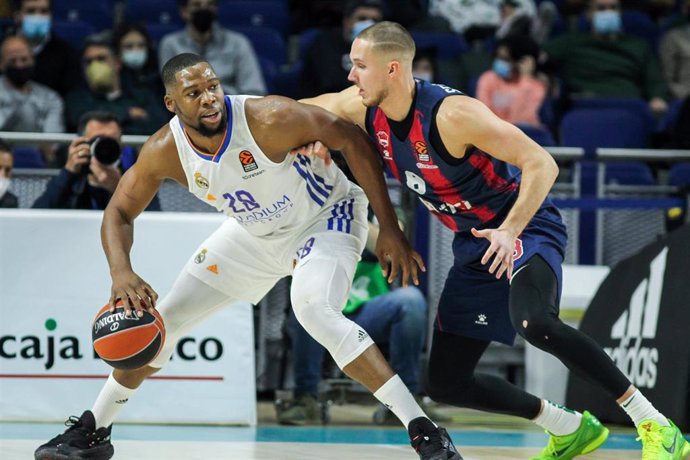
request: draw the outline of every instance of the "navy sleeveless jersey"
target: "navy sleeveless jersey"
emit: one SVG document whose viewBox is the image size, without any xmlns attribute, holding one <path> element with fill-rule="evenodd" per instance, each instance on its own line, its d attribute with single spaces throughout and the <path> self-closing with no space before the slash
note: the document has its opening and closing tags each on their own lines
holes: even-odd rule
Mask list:
<svg viewBox="0 0 690 460">
<path fill-rule="evenodd" d="M 395 122 L 389 120 L 379 107 L 369 107 L 366 116 L 366 129 L 375 142 L 387 168 L 401 183 L 417 193 L 422 202 L 442 223 L 455 232 L 469 231 L 472 227 L 481 228 L 496 220 L 503 220 L 517 197 L 520 180 L 519 170 L 497 159 L 474 147 L 470 148 L 462 159 L 452 158 L 442 144 L 435 123 L 436 110 L 445 97 L 463 95 L 460 91 L 445 86 L 416 80 L 416 95 L 408 117 L 412 117 L 410 130 L 404 138 L 396 136 Z"/>
</svg>

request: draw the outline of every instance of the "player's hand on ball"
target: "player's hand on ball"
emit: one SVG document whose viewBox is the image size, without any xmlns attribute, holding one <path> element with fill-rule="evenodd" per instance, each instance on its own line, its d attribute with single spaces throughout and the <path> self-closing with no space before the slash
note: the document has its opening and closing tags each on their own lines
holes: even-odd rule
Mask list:
<svg viewBox="0 0 690 460">
<path fill-rule="evenodd" d="M 112 273 L 112 281 L 111 296 L 109 302 L 111 312 L 115 312 L 115 307 L 118 300 L 122 300 L 125 310 L 125 315 L 130 316 L 134 310 L 139 317 L 143 316 L 143 310 L 145 309 L 150 311 L 154 309 L 158 298 L 158 295 L 153 288 L 136 274 L 132 270 Z"/>
<path fill-rule="evenodd" d="M 419 285 L 419 281 L 418 270 L 426 271 L 422 257 L 411 247 L 399 227 L 395 226 L 388 229 L 380 228 L 376 246 L 376 254 L 383 270 L 383 273 L 389 283 L 393 282 L 399 273 L 401 273 L 401 283 L 403 287 L 407 287 L 410 276 L 415 285 Z"/>
</svg>

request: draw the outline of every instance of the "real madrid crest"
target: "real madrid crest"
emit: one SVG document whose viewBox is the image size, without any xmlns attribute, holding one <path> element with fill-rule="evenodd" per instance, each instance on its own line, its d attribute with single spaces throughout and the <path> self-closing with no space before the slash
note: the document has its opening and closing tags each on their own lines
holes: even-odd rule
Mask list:
<svg viewBox="0 0 690 460">
<path fill-rule="evenodd" d="M 194 261 L 197 264 L 201 264 L 205 259 L 207 251 L 208 250 L 204 248 L 195 256 Z"/>
<path fill-rule="evenodd" d="M 195 181 L 196 185 L 201 188 L 206 189 L 210 188 L 209 187 L 209 182 L 207 179 L 202 176 L 200 172 L 196 172 L 194 173 Z"/>
</svg>

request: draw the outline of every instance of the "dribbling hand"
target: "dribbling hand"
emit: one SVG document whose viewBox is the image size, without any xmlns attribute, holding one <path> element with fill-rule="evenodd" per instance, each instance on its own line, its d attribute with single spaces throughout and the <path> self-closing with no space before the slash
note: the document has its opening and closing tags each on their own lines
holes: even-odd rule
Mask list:
<svg viewBox="0 0 690 460">
<path fill-rule="evenodd" d="M 135 310 L 138 317 L 142 317 L 144 308 L 149 311 L 154 310 L 158 295 L 147 282 L 141 279 L 138 275 L 131 271 L 112 274 L 112 281 L 111 296 L 109 300 L 110 312 L 114 312 L 117 301 L 121 299 L 125 310 L 125 316 L 129 317 Z"/>
<path fill-rule="evenodd" d="M 509 281 L 512 277 L 513 267 L 513 255 L 515 248 L 516 237 L 506 230 L 498 229 L 491 229 L 477 230 L 473 227 L 471 230 L 473 236 L 486 239 L 491 243 L 480 261 L 484 266 L 490 261 L 493 255 L 493 261 L 490 266 L 488 271 L 492 274 L 496 273 L 496 279 L 500 279 L 505 272 Z"/>
<path fill-rule="evenodd" d="M 425 272 L 426 268 L 422 258 L 416 251 L 412 249 L 400 228 L 396 226 L 389 229 L 380 228 L 376 246 L 376 254 L 382 267 L 383 273 L 389 283 L 393 282 L 399 273 L 401 273 L 401 283 L 403 287 L 407 287 L 410 276 L 414 284 L 419 286 L 419 281 L 418 270 Z"/>
</svg>

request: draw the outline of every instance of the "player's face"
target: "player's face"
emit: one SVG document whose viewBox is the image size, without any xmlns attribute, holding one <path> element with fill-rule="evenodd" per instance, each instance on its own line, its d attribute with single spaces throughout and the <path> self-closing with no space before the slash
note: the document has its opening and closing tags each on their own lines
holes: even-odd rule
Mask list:
<svg viewBox="0 0 690 460">
<path fill-rule="evenodd" d="M 351 47 L 350 57 L 353 65 L 348 76 L 348 80 L 354 83 L 359 89 L 359 94 L 362 99 L 363 104 L 368 107 L 377 106 L 388 96 L 388 89 L 389 63 L 374 51 L 370 42 L 356 38 Z"/>
<path fill-rule="evenodd" d="M 227 121 L 226 107 L 224 103 L 224 94 L 219 80 L 212 68 L 206 63 L 199 63 L 181 70 L 176 75 L 176 83 L 171 99 L 166 100 L 169 109 L 177 114 L 184 125 L 196 130 L 203 135 L 210 136 L 224 132 Z"/>
</svg>

